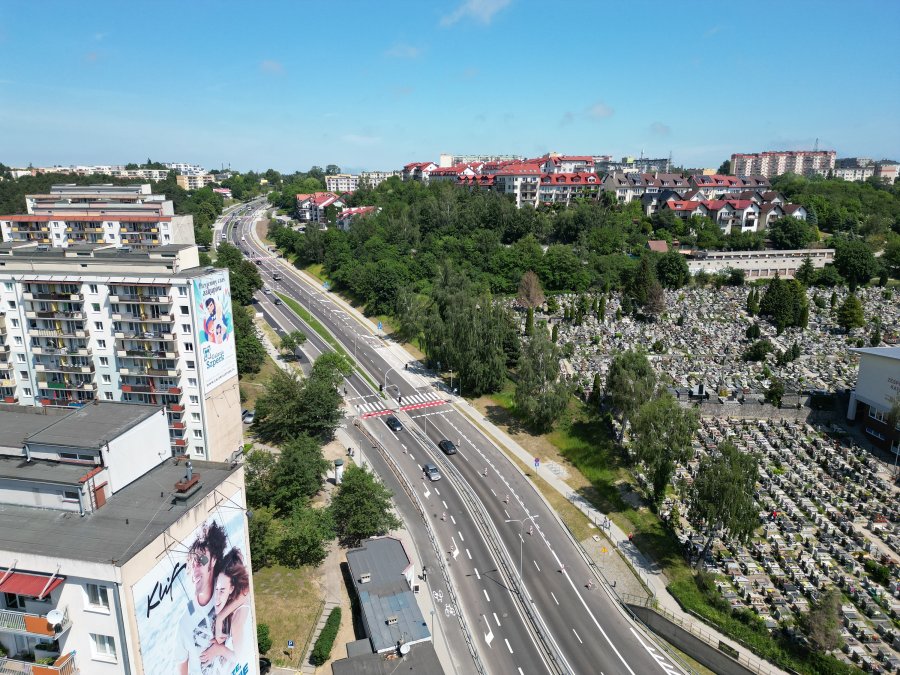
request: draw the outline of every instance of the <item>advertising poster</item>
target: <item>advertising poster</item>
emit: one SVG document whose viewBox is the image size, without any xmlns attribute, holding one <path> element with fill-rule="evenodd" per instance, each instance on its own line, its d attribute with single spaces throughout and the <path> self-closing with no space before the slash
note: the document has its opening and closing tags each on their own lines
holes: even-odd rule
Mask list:
<svg viewBox="0 0 900 675">
<path fill-rule="evenodd" d="M 207 392 L 211 390 L 229 378 L 237 374 L 237 370 L 234 328 L 228 274 L 224 270 L 193 280 L 194 300 L 197 319 L 197 329 L 201 375 Z"/>
<path fill-rule="evenodd" d="M 250 583 L 251 568 L 245 545 L 245 516 L 242 510 L 235 508 L 219 508 L 185 540 L 170 545 L 168 553 L 153 569 L 132 587 L 143 672 L 147 675 L 252 675 L 259 672 L 255 641 L 256 634 Z M 240 504 L 240 492 L 233 500 Z"/>
</svg>

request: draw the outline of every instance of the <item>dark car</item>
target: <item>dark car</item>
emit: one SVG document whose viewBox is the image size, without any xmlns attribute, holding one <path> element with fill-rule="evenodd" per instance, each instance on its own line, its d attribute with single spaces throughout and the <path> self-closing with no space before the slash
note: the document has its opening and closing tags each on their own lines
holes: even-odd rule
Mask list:
<svg viewBox="0 0 900 675">
<path fill-rule="evenodd" d="M 444 439 L 438 443 L 438 447 L 447 455 L 452 455 L 457 453 L 457 448 L 450 440 Z"/>
<path fill-rule="evenodd" d="M 403 430 L 403 427 L 401 423 L 395 416 L 389 416 L 385 419 L 385 423 L 389 429 L 395 432 L 399 432 Z"/>
</svg>

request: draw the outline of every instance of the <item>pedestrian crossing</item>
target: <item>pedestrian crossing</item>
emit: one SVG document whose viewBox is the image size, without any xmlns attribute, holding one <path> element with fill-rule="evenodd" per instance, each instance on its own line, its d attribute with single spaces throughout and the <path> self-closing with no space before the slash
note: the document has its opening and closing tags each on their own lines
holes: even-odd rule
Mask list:
<svg viewBox="0 0 900 675">
<path fill-rule="evenodd" d="M 445 402 L 437 392 L 430 391 L 430 392 L 419 393 L 402 396 L 401 401 L 402 405 L 399 409 L 404 410 L 408 410 L 444 404 Z M 385 402 L 381 400 L 376 400 L 372 402 L 364 402 L 355 404 L 355 408 L 358 414 L 364 417 L 374 416 L 387 413 L 393 410 L 385 407 Z"/>
</svg>

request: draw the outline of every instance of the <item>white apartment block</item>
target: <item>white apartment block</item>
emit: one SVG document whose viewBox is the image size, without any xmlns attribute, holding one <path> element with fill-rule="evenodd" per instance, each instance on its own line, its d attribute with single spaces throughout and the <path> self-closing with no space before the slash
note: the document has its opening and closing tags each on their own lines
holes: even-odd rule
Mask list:
<svg viewBox="0 0 900 675">
<path fill-rule="evenodd" d="M 325 175 L 326 190 L 332 192 L 341 193 L 354 191 L 359 187 L 360 176 L 348 174 Z"/>
<path fill-rule="evenodd" d="M 402 179 L 402 171 L 369 171 L 360 173 L 360 183 L 371 188 L 377 187 L 378 185 L 392 177 L 397 177 Z"/>
<path fill-rule="evenodd" d="M 196 246 L 162 246 L 141 252 L 100 246 L 42 250 L 37 244 L 0 244 L 0 402 L 32 407 L 80 407 L 96 401 L 121 401 L 154 405 L 166 408 L 171 454 L 220 461 L 228 459 L 242 443 L 238 381 L 234 341 L 234 327 L 227 270 L 200 267 Z"/>
<path fill-rule="evenodd" d="M 212 183 L 215 183 L 219 180 L 216 175 L 210 174 L 180 174 L 176 176 L 176 184 L 186 190 L 192 190 L 201 189 Z"/>
<path fill-rule="evenodd" d="M 162 163 L 167 169 L 172 170 L 184 175 L 203 175 L 207 173 L 206 169 L 200 165 L 185 163 Z"/>
<path fill-rule="evenodd" d="M 495 190 L 503 194 L 512 195 L 518 209 L 525 205 L 537 206 L 538 200 L 538 188 L 542 172 L 539 164 L 517 164 L 500 170 L 493 175 L 493 186 Z"/>
<path fill-rule="evenodd" d="M 230 615 L 255 637 L 251 640 L 234 639 L 230 651 L 210 673 L 259 673 L 254 626 L 255 612 L 245 498 L 243 467 L 236 463 L 188 462 L 168 456 L 167 414 L 160 406 L 99 403 L 76 411 L 48 410 L 40 413 L 13 406 L 0 406 L 0 643 L 4 651 L 0 672 L 27 675 L 131 675 L 201 671 L 198 656 L 210 643 L 215 568 L 230 562 L 251 577 L 243 590 L 241 611 Z"/>
<path fill-rule="evenodd" d="M 731 155 L 731 173 L 738 176 L 747 176 L 760 175 L 769 178 L 787 173 L 792 173 L 804 176 L 819 175 L 826 175 L 835 168 L 836 151 L 831 150 L 826 151 L 770 151 L 752 154 L 746 154 L 736 153 Z"/>
<path fill-rule="evenodd" d="M 66 184 L 52 186 L 49 194 L 26 195 L 26 214 L 0 216 L 0 237 L 6 243 L 34 243 L 57 248 L 83 244 L 125 246 L 135 249 L 143 249 L 174 244 L 194 244 L 193 216 L 187 215 L 175 215 L 172 202 L 163 195 L 152 194 L 150 184 L 121 186 L 105 185 L 78 186 Z"/>
<path fill-rule="evenodd" d="M 515 162 L 524 160 L 524 156 L 516 155 L 482 154 L 464 155 L 457 155 L 446 153 L 442 153 L 439 158 L 439 162 L 438 166 L 441 168 L 447 168 L 462 164 L 475 164 L 491 162 Z"/>
</svg>

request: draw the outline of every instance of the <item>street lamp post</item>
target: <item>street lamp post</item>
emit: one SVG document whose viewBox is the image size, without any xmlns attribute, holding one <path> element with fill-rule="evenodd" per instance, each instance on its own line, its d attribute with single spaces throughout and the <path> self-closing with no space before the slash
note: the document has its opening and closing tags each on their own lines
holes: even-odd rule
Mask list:
<svg viewBox="0 0 900 675">
<path fill-rule="evenodd" d="M 519 577 L 520 583 L 523 583 L 522 570 L 524 535 L 523 537 L 524 529 L 524 522 L 529 519 L 534 525 L 534 519 L 540 516 L 534 516 L 530 515 L 526 518 L 522 519 L 507 519 L 503 522 L 507 523 L 516 522 L 520 523 L 520 554 Z"/>
</svg>

